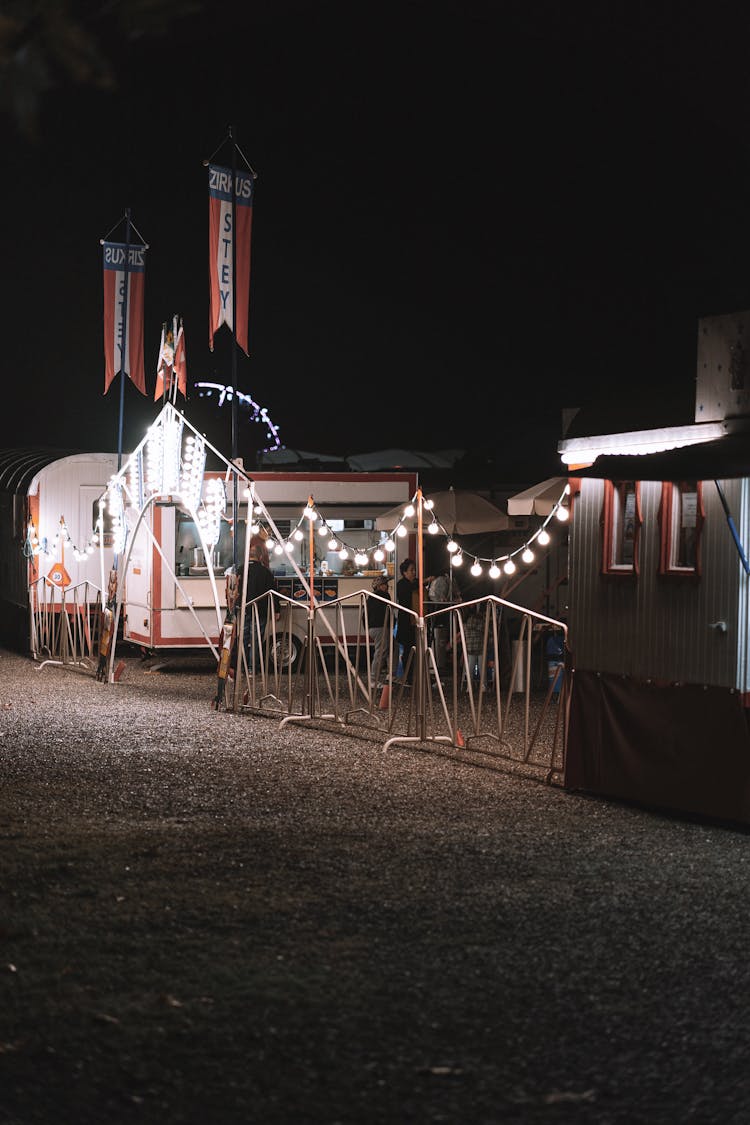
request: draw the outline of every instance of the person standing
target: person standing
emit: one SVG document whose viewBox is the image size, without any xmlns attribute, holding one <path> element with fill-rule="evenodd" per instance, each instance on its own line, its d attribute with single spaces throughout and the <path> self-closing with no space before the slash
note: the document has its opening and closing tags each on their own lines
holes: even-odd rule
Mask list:
<svg viewBox="0 0 750 1125">
<path fill-rule="evenodd" d="M 390 629 L 391 615 L 389 607 L 381 598 L 385 599 L 389 598 L 389 578 L 385 573 L 374 577 L 371 586 L 373 593 L 380 597 L 368 599 L 367 611 L 369 636 L 374 646 L 371 668 L 370 688 L 374 688 L 379 684 L 382 665 L 387 658 Z"/>
<path fill-rule="evenodd" d="M 248 551 L 248 566 L 243 643 L 249 674 L 256 674 L 260 672 L 260 651 L 268 619 L 271 600 L 268 593 L 276 588 L 275 580 L 270 568 L 268 551 L 264 539 L 257 534 L 251 539 Z M 242 568 L 239 570 L 239 594 L 242 595 Z M 257 599 L 257 623 L 252 603 Z"/>
<path fill-rule="evenodd" d="M 466 679 L 466 691 L 470 690 L 470 682 L 475 678 L 481 686 L 483 682 L 482 653 L 484 641 L 484 622 L 478 606 L 470 606 L 464 617 L 463 627 L 466 652 L 466 661 L 464 671 Z"/>
<path fill-rule="evenodd" d="M 396 585 L 397 602 L 402 609 L 412 610 L 414 614 L 419 614 L 419 585 L 415 560 L 407 557 L 401 564 L 399 569 L 401 576 Z M 412 613 L 398 612 L 396 637 L 401 649 L 402 668 L 406 670 L 410 655 L 416 644 L 416 620 Z M 406 682 L 411 683 L 413 679 L 414 658 L 412 658 Z M 429 586 L 434 576 L 430 576 L 423 581 L 423 586 Z"/>
</svg>

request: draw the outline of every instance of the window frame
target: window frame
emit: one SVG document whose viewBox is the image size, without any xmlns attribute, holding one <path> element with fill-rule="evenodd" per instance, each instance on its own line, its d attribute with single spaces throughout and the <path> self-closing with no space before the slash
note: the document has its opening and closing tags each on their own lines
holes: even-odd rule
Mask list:
<svg viewBox="0 0 750 1125">
<path fill-rule="evenodd" d="M 642 523 L 641 502 L 641 482 L 637 480 L 621 480 L 615 481 L 605 480 L 602 514 L 602 546 L 601 573 L 606 577 L 631 579 L 637 578 L 640 573 L 640 543 Z M 617 532 L 615 524 L 623 507 L 622 490 L 633 484 L 634 503 L 633 508 L 633 563 L 615 562 L 614 555 L 617 541 L 622 538 Z"/>
<path fill-rule="evenodd" d="M 680 580 L 698 580 L 702 577 L 701 560 L 701 545 L 705 519 L 705 512 L 702 480 L 685 480 L 676 481 L 663 481 L 658 516 L 660 539 L 659 567 L 658 572 L 661 577 Z M 681 498 L 684 494 L 695 491 L 696 497 L 694 563 L 690 566 L 681 566 L 674 561 L 677 554 L 675 531 L 676 507 L 676 496 L 680 502 L 680 514 L 682 510 Z"/>
</svg>

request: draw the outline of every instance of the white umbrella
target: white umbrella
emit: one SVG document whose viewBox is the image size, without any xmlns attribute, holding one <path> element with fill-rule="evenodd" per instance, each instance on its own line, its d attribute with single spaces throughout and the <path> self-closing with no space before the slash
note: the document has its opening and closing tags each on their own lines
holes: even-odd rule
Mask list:
<svg viewBox="0 0 750 1125">
<path fill-rule="evenodd" d="M 449 534 L 478 534 L 486 532 L 505 530 L 510 527 L 510 521 L 506 513 L 479 493 L 469 490 L 456 490 L 452 488 L 444 491 L 423 494 L 423 527 L 427 526 L 435 518 Z M 378 516 L 374 525 L 377 530 L 391 531 L 398 524 L 402 517 L 405 505 L 400 505 Z M 411 531 L 417 528 L 417 513 L 412 518 L 404 521 Z M 427 502 L 432 502 L 432 508 L 428 509 Z"/>
<path fill-rule="evenodd" d="M 548 516 L 561 498 L 568 482 L 566 477 L 552 477 L 510 497 L 507 502 L 507 511 L 510 516 L 535 515 Z"/>
</svg>

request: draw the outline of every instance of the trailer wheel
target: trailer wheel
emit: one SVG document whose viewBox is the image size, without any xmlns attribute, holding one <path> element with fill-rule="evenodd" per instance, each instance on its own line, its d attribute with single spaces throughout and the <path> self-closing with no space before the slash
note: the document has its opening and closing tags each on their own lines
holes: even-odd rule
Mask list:
<svg viewBox="0 0 750 1125">
<path fill-rule="evenodd" d="M 287 671 L 290 667 L 292 671 L 296 671 L 300 662 L 302 650 L 302 642 L 293 634 L 289 635 L 285 634 L 277 636 L 276 647 L 276 665 L 279 670 Z"/>
</svg>

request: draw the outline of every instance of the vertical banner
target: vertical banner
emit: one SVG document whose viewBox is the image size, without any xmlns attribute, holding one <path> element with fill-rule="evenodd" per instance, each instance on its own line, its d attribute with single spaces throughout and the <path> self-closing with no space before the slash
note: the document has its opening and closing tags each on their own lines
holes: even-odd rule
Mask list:
<svg viewBox="0 0 750 1125">
<path fill-rule="evenodd" d="M 146 395 L 143 342 L 144 308 L 145 245 L 130 245 L 104 241 L 103 245 L 104 311 L 105 395 L 117 373 L 127 374 L 140 392 Z"/>
<path fill-rule="evenodd" d="M 235 172 L 234 196 L 237 231 L 233 232 L 232 181 L 232 170 L 209 163 L 209 266 L 210 300 L 209 349 L 213 351 L 215 333 L 222 324 L 226 324 L 234 333 L 237 342 L 249 356 L 248 333 L 251 233 L 254 180 L 252 174 L 242 171 Z M 237 325 L 233 325 L 233 306 L 236 310 Z M 236 295 L 232 290 L 236 282 Z"/>
</svg>

